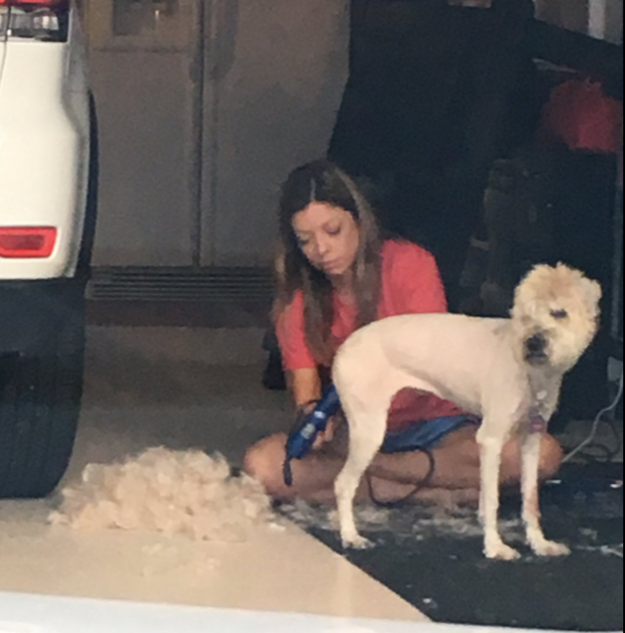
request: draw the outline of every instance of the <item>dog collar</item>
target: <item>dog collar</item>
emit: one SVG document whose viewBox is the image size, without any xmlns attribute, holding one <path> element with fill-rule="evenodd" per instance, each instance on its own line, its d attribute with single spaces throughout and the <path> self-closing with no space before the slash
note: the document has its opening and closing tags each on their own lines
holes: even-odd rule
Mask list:
<svg viewBox="0 0 625 633">
<path fill-rule="evenodd" d="M 548 426 L 547 422 L 541 414 L 536 411 L 530 412 L 529 421 L 529 427 L 530 433 L 535 434 L 539 433 L 543 434 L 547 433 Z"/>
</svg>

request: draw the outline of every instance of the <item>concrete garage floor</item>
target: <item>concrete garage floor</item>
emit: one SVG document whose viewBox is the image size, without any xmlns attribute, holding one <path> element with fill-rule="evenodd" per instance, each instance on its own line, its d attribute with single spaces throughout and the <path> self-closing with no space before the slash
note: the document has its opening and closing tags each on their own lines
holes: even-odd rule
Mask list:
<svg viewBox="0 0 625 633">
<path fill-rule="evenodd" d="M 417 621 L 425 617 L 389 590 L 294 526 L 283 532 L 258 531 L 247 543 L 231 545 L 192 542 L 182 537 L 169 541 L 159 535 L 138 533 L 76 533 L 65 528 L 49 527 L 46 520 L 55 500 L 0 502 L 0 591 L 191 605 Z M 230 329 L 170 327 L 126 327 L 90 325 L 88 335 L 88 355 L 84 406 L 75 454 L 64 483 L 74 482 L 89 462 L 112 462 L 150 446 L 163 445 L 173 449 L 199 448 L 221 452 L 234 464 L 240 464 L 246 446 L 266 433 L 289 427 L 291 420 L 285 395 L 264 391 L 260 380 L 263 364 L 262 327 Z"/>
<path fill-rule="evenodd" d="M 108 461 L 119 457 L 121 450 L 133 452 L 151 445 L 163 445 L 173 449 L 200 448 L 208 452 L 219 451 L 234 465 L 240 464 L 247 446 L 267 433 L 288 427 L 291 421 L 286 394 L 269 392 L 261 386 L 263 359 L 261 345 L 263 330 L 255 328 L 235 329 L 200 329 L 161 327 L 91 327 L 89 332 L 88 369 L 86 379 L 86 407 L 90 418 L 78 438 L 77 455 L 69 474 L 70 478 L 89 461 Z"/>
</svg>

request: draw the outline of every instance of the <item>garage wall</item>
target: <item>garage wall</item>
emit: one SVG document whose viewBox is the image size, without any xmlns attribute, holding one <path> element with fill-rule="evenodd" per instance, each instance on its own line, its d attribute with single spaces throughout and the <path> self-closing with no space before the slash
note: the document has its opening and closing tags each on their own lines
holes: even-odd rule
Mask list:
<svg viewBox="0 0 625 633">
<path fill-rule="evenodd" d="M 95 266 L 172 267 L 226 266 L 231 267 L 268 265 L 273 258 L 279 188 L 289 170 L 326 152 L 347 78 L 349 39 L 349 0 L 86 0 L 92 81 L 99 113 L 101 154 L 100 213 L 94 257 Z"/>
<path fill-rule="evenodd" d="M 538 17 L 554 24 L 579 32 L 588 33 L 589 29 L 592 34 L 606 39 L 612 42 L 621 43 L 623 38 L 623 0 L 535 0 L 536 4 Z"/>
<path fill-rule="evenodd" d="M 164 2 L 120 0 L 93 0 L 88 2 L 87 25 L 91 78 L 99 118 L 100 164 L 99 216 L 94 256 L 95 265 L 183 266 L 192 264 L 194 232 L 197 212 L 197 176 L 194 167 L 197 162 L 197 80 L 192 71 L 198 53 L 200 12 L 197 0 L 180 0 L 168 10 Z"/>
<path fill-rule="evenodd" d="M 348 75 L 349 3 L 345 0 L 225 0 L 226 6 L 219 0 L 205 31 L 212 34 L 213 55 L 208 54 L 204 86 L 204 130 L 201 241 L 201 264 L 227 266 L 269 264 L 273 258 L 280 186 L 292 169 L 327 152 Z"/>
<path fill-rule="evenodd" d="M 538 17 L 549 22 L 563 27 L 582 32 L 586 32 L 588 24 L 588 0 L 536 0 L 537 12 Z"/>
</svg>

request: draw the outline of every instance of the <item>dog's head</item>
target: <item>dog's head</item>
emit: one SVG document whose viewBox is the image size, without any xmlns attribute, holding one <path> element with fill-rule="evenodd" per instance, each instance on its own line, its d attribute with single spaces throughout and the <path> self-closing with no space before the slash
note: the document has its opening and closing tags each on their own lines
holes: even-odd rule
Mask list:
<svg viewBox="0 0 625 633">
<path fill-rule="evenodd" d="M 555 267 L 541 265 L 534 268 L 516 289 L 512 318 L 519 356 L 532 367 L 550 367 L 562 373 L 569 372 L 589 346 L 597 333 L 600 311 L 599 305 L 602 295 L 601 286 L 579 271 L 562 264 Z"/>
</svg>

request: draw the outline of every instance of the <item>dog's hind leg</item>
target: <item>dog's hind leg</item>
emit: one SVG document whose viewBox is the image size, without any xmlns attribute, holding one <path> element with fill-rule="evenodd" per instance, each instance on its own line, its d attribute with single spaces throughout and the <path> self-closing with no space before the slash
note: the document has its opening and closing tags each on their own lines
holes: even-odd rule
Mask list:
<svg viewBox="0 0 625 633">
<path fill-rule="evenodd" d="M 354 500 L 358 487 L 365 472 L 370 465 L 383 443 L 386 429 L 387 408 L 380 408 L 379 410 L 363 412 L 356 416 L 347 414 L 349 425 L 349 452 L 346 464 L 336 480 L 335 490 L 338 506 L 341 538 L 344 547 L 363 549 L 370 546 L 369 542 L 359 534 L 355 523 L 354 510 Z"/>
<path fill-rule="evenodd" d="M 569 548 L 565 545 L 549 541 L 545 537 L 541 526 L 540 513 L 538 483 L 540 453 L 542 437 L 541 433 L 533 433 L 525 436 L 522 440 L 522 463 L 523 467 L 522 482 L 523 506 L 523 516 L 527 533 L 528 542 L 534 552 L 539 556 L 565 556 L 571 553 Z"/>
<path fill-rule="evenodd" d="M 480 516 L 484 530 L 484 553 L 488 559 L 515 560 L 520 557 L 519 553 L 504 543 L 500 535 L 498 523 L 499 518 L 500 496 L 499 482 L 501 467 L 501 459 L 504 443 L 504 439 L 497 437 L 489 437 L 486 431 L 490 422 L 485 419 L 477 439 L 481 448 L 481 479 L 480 502 Z"/>
</svg>

